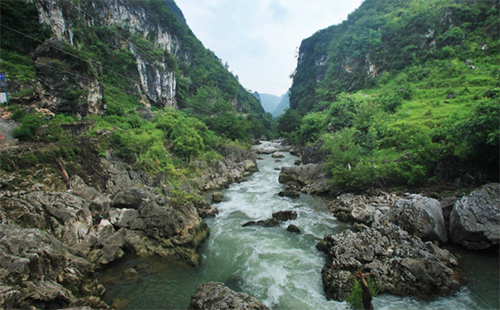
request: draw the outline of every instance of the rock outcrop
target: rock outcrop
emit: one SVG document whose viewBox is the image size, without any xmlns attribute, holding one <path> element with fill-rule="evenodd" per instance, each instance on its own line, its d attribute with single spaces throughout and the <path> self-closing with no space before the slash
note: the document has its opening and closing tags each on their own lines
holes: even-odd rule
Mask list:
<svg viewBox="0 0 500 310">
<path fill-rule="evenodd" d="M 355 282 L 355 272 L 359 270 L 372 275 L 377 281 L 377 285 L 380 292 L 403 296 L 408 295 L 423 296 L 432 294 L 445 295 L 459 288 L 459 274 L 455 268 L 458 264 L 457 259 L 446 250 L 441 249 L 429 241 L 425 243 L 418 237 L 410 235 L 399 227 L 390 223 L 384 226 L 368 227 L 362 224 L 358 225 L 360 232 L 354 232 L 347 230 L 340 234 L 326 235 L 317 247 L 327 255 L 327 261 L 322 270 L 322 277 L 324 290 L 328 299 L 343 300 L 351 291 Z"/>
<path fill-rule="evenodd" d="M 326 193 L 331 190 L 331 186 L 327 183 L 329 179 L 326 175 L 325 166 L 316 164 L 308 164 L 306 165 L 287 167 L 282 167 L 279 177 L 279 182 L 284 184 L 297 186 L 303 193 L 320 194 Z"/>
<path fill-rule="evenodd" d="M 215 165 L 210 166 L 205 162 L 198 163 L 198 166 L 203 172 L 201 176 L 192 180 L 196 185 L 199 190 L 218 190 L 226 188 L 232 183 L 244 181 L 244 177 L 253 172 L 258 171 L 257 165 L 256 164 L 257 158 L 256 154 L 252 151 L 245 150 L 234 147 L 219 151 L 225 158 L 216 162 Z"/>
<path fill-rule="evenodd" d="M 333 214 L 342 221 L 359 223 L 371 226 L 377 226 L 384 223 L 390 222 L 397 225 L 409 233 L 422 238 L 424 240 L 438 241 L 444 243 L 448 241 L 446 227 L 444 221 L 440 202 L 434 199 L 414 194 L 404 198 L 393 193 L 390 194 L 381 192 L 374 196 L 343 194 L 330 202 L 329 207 Z"/>
<path fill-rule="evenodd" d="M 93 276 L 94 266 L 86 260 L 71 254 L 68 247 L 52 235 L 35 228 L 28 229 L 15 225 L 8 225 L 0 224 L 0 309 L 26 309 L 34 307 L 44 309 L 67 308 L 75 307 L 104 308 L 109 308 L 100 298 L 105 291 L 104 287 Z"/>
<path fill-rule="evenodd" d="M 470 193 L 470 195 L 463 197 L 454 204 L 453 209 L 450 215 L 450 236 L 454 243 L 460 244 L 471 250 L 479 250 L 499 245 L 500 241 L 500 184 L 495 183 L 486 185 Z"/>
<path fill-rule="evenodd" d="M 235 292 L 226 287 L 223 283 L 215 282 L 208 282 L 210 283 L 203 284 L 197 287 L 196 291 L 191 298 L 190 304 L 188 309 L 193 310 L 231 309 L 244 310 L 268 310 L 268 307 L 255 298 L 247 294 Z"/>
<path fill-rule="evenodd" d="M 448 241 L 447 233 L 442 213 L 441 204 L 437 200 L 419 195 L 409 195 L 408 199 L 399 199 L 390 210 L 389 215 L 390 220 L 397 225 L 411 234 L 420 237 L 424 240 L 436 240 L 445 243 Z"/>
</svg>

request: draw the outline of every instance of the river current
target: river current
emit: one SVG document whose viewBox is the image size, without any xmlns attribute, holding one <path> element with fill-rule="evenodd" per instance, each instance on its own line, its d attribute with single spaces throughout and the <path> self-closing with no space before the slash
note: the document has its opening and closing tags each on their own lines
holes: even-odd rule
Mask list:
<svg viewBox="0 0 500 310">
<path fill-rule="evenodd" d="M 278 183 L 279 170 L 280 166 L 292 166 L 296 157 L 284 152 L 285 158 L 278 160 L 268 155 L 262 155 L 258 162 L 259 171 L 250 176 L 246 182 L 232 184 L 224 193 L 224 200 L 215 206 L 221 211 L 217 217 L 205 220 L 211 229 L 209 238 L 200 250 L 203 262 L 197 270 L 182 265 L 157 259 L 144 259 L 128 257 L 97 275 L 107 289 L 104 300 L 118 308 L 135 309 L 186 309 L 197 285 L 211 281 L 222 282 L 235 291 L 244 292 L 260 300 L 273 309 L 347 309 L 346 302 L 327 301 L 323 292 L 320 273 L 326 257 L 314 247 L 326 234 L 337 233 L 349 228 L 346 224 L 336 220 L 327 210 L 326 202 L 320 198 L 302 194 L 300 198 L 294 199 L 277 196 L 284 186 Z M 377 296 L 373 302 L 376 309 L 500 309 L 499 294 L 499 275 L 498 256 L 485 253 L 473 253 L 457 249 L 456 253 L 469 280 L 466 286 L 451 296 L 433 298 L 425 301 L 410 297 L 405 298 L 386 295 Z M 296 210 L 298 219 L 280 223 L 281 227 L 270 228 L 254 226 L 242 227 L 248 221 L 272 218 L 272 213 L 281 210 Z M 122 275 L 123 270 L 132 267 L 139 272 L 141 278 L 127 280 Z M 295 234 L 285 230 L 290 223 L 300 228 L 302 234 Z"/>
</svg>

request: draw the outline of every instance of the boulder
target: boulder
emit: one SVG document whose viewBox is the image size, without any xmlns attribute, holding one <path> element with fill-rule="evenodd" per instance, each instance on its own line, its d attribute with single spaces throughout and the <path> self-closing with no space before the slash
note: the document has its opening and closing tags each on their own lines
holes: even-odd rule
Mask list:
<svg viewBox="0 0 500 310">
<path fill-rule="evenodd" d="M 281 210 L 283 211 L 278 211 L 273 213 L 272 215 L 273 219 L 280 221 L 294 220 L 297 219 L 297 212 L 293 210 Z"/>
<path fill-rule="evenodd" d="M 218 203 L 222 202 L 222 201 L 224 197 L 222 193 L 220 192 L 215 192 L 214 194 L 213 192 L 212 199 L 212 203 Z"/>
<path fill-rule="evenodd" d="M 479 250 L 499 245 L 500 241 L 500 183 L 494 183 L 488 184 L 470 193 L 470 195 L 463 197 L 456 202 L 450 215 L 450 236 L 454 243 L 462 245 L 468 249 L 473 250 Z"/>
<path fill-rule="evenodd" d="M 211 207 L 207 209 L 198 209 L 198 214 L 201 218 L 205 219 L 203 218 L 215 217 L 218 213 L 219 215 L 219 211 L 218 209 L 214 207 Z"/>
<path fill-rule="evenodd" d="M 274 158 L 283 158 L 285 157 L 282 153 L 278 152 L 276 152 L 272 154 L 271 157 Z"/>
<path fill-rule="evenodd" d="M 435 240 L 446 243 L 448 239 L 441 208 L 441 204 L 436 199 L 420 196 L 422 195 L 414 194 L 405 199 L 398 200 L 395 204 L 394 207 L 390 209 L 389 215 L 390 221 L 401 227 L 409 233 L 420 237 L 424 240 Z"/>
<path fill-rule="evenodd" d="M 290 185 L 286 187 L 285 190 L 279 192 L 278 195 L 282 197 L 285 197 L 296 198 L 300 197 L 300 193 L 294 185 Z"/>
<path fill-rule="evenodd" d="M 195 293 L 192 295 L 188 310 L 209 310 L 216 309 L 225 310 L 229 309 L 242 310 L 268 310 L 268 307 L 255 298 L 247 294 L 235 292 L 226 287 L 223 283 L 217 282 L 209 282 L 198 286 Z"/>
<path fill-rule="evenodd" d="M 303 192 L 313 192 L 316 194 L 320 194 L 325 193 L 331 190 L 331 186 L 328 183 L 328 178 L 326 175 L 325 166 L 317 164 L 309 164 L 305 165 L 288 167 L 282 167 L 279 177 L 279 182 L 283 184 L 292 185 L 296 186 Z"/>
<path fill-rule="evenodd" d="M 287 228 L 286 230 L 290 232 L 296 233 L 299 234 L 301 233 L 301 231 L 296 225 L 290 224 Z"/>
<path fill-rule="evenodd" d="M 262 220 L 256 221 L 249 221 L 242 225 L 242 227 L 253 226 L 272 227 L 280 226 L 280 224 L 278 220 L 273 218 L 271 219 Z"/>
<path fill-rule="evenodd" d="M 447 295 L 460 287 L 459 281 L 460 277 L 456 267 L 458 263 L 457 259 L 446 250 L 441 249 L 429 241 L 425 243 L 418 237 L 410 235 L 405 231 L 392 223 L 371 228 L 361 224 L 357 225 L 361 231 L 355 232 L 347 230 L 340 234 L 327 235 L 316 247 L 327 255 L 327 261 L 322 270 L 323 287 L 328 299 L 342 300 L 346 298 L 353 289 L 355 281 L 355 272 L 359 270 L 370 275 L 377 280 L 377 286 L 380 292 L 404 296 L 408 295 L 423 296 L 434 294 Z"/>
<path fill-rule="evenodd" d="M 334 215 L 338 219 L 345 222 L 350 222 L 361 223 L 367 225 L 372 225 L 374 222 L 376 226 L 388 212 L 391 206 L 395 204 L 395 202 L 403 198 L 393 193 L 389 194 L 382 191 L 369 195 L 365 195 L 343 194 L 337 197 L 333 200 L 329 202 L 329 209 Z"/>
</svg>

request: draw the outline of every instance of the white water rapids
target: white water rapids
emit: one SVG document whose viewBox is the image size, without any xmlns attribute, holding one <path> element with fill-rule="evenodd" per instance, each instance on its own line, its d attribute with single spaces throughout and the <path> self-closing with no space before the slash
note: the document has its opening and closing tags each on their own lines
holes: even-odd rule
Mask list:
<svg viewBox="0 0 500 310">
<path fill-rule="evenodd" d="M 346 302 L 327 301 L 324 295 L 321 280 L 321 271 L 326 257 L 314 247 L 326 234 L 340 232 L 349 226 L 338 221 L 328 212 L 325 201 L 320 198 L 302 194 L 300 198 L 292 199 L 276 195 L 286 186 L 278 183 L 279 170 L 280 166 L 292 166 L 296 157 L 285 152 L 285 158 L 278 162 L 269 155 L 260 155 L 263 159 L 258 161 L 259 172 L 254 173 L 246 182 L 231 185 L 229 189 L 223 191 L 225 199 L 215 206 L 221 211 L 217 217 L 205 220 L 211 229 L 209 238 L 202 248 L 202 265 L 196 270 L 154 259 L 144 259 L 130 258 L 108 269 L 100 275 L 108 291 L 103 299 L 109 303 L 121 301 L 123 306 L 129 309 L 186 309 L 197 285 L 210 281 L 221 281 L 234 290 L 244 292 L 262 301 L 272 309 L 347 309 Z M 404 298 L 386 295 L 379 296 L 374 299 L 375 309 L 493 309 L 498 306 L 498 264 L 496 270 L 496 291 L 482 295 L 481 280 L 475 281 L 476 292 L 466 287 L 451 296 L 435 298 L 425 301 L 410 297 Z M 272 213 L 281 210 L 296 210 L 298 219 L 280 223 L 282 227 L 241 226 L 247 221 L 272 218 Z M 121 275 L 121 270 L 134 266 L 142 276 L 138 281 L 125 281 Z M 297 234 L 285 230 L 290 223 L 298 226 L 303 233 Z M 473 270 L 474 274 L 487 278 L 488 272 Z M 487 261 L 490 266 L 495 266 L 494 258 Z"/>
</svg>

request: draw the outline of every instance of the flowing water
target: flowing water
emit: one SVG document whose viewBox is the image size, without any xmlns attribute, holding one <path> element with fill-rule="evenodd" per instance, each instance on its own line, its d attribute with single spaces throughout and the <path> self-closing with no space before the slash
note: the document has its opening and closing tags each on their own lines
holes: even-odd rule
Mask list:
<svg viewBox="0 0 500 310">
<path fill-rule="evenodd" d="M 201 266 L 196 270 L 177 264 L 156 259 L 142 259 L 130 257 L 98 274 L 107 290 L 104 300 L 110 304 L 114 301 L 117 308 L 138 309 L 186 309 L 197 285 L 211 281 L 223 282 L 233 290 L 248 293 L 274 309 L 346 309 L 346 303 L 326 300 L 323 293 L 320 273 L 325 257 L 314 247 L 325 234 L 340 232 L 349 227 L 331 216 L 327 210 L 325 201 L 320 198 L 303 195 L 295 200 L 277 195 L 285 186 L 278 183 L 279 167 L 292 165 L 296 157 L 286 153 L 285 158 L 278 162 L 269 155 L 261 155 L 263 159 L 258 161 L 260 171 L 255 173 L 245 182 L 231 185 L 224 193 L 224 201 L 216 205 L 220 212 L 216 218 L 205 220 L 211 229 L 209 238 L 200 250 L 203 257 Z M 472 279 L 463 289 L 453 295 L 424 301 L 413 298 L 404 298 L 385 295 L 374 298 L 375 309 L 499 309 L 498 255 L 476 254 L 464 251 L 460 257 L 464 262 L 464 274 Z M 281 210 L 296 210 L 298 219 L 280 223 L 281 227 L 264 228 L 255 226 L 241 227 L 248 221 L 272 218 L 272 213 Z M 141 279 L 123 279 L 122 270 L 134 267 L 141 274 Z M 297 225 L 303 233 L 297 234 L 286 231 L 288 224 Z"/>
</svg>

